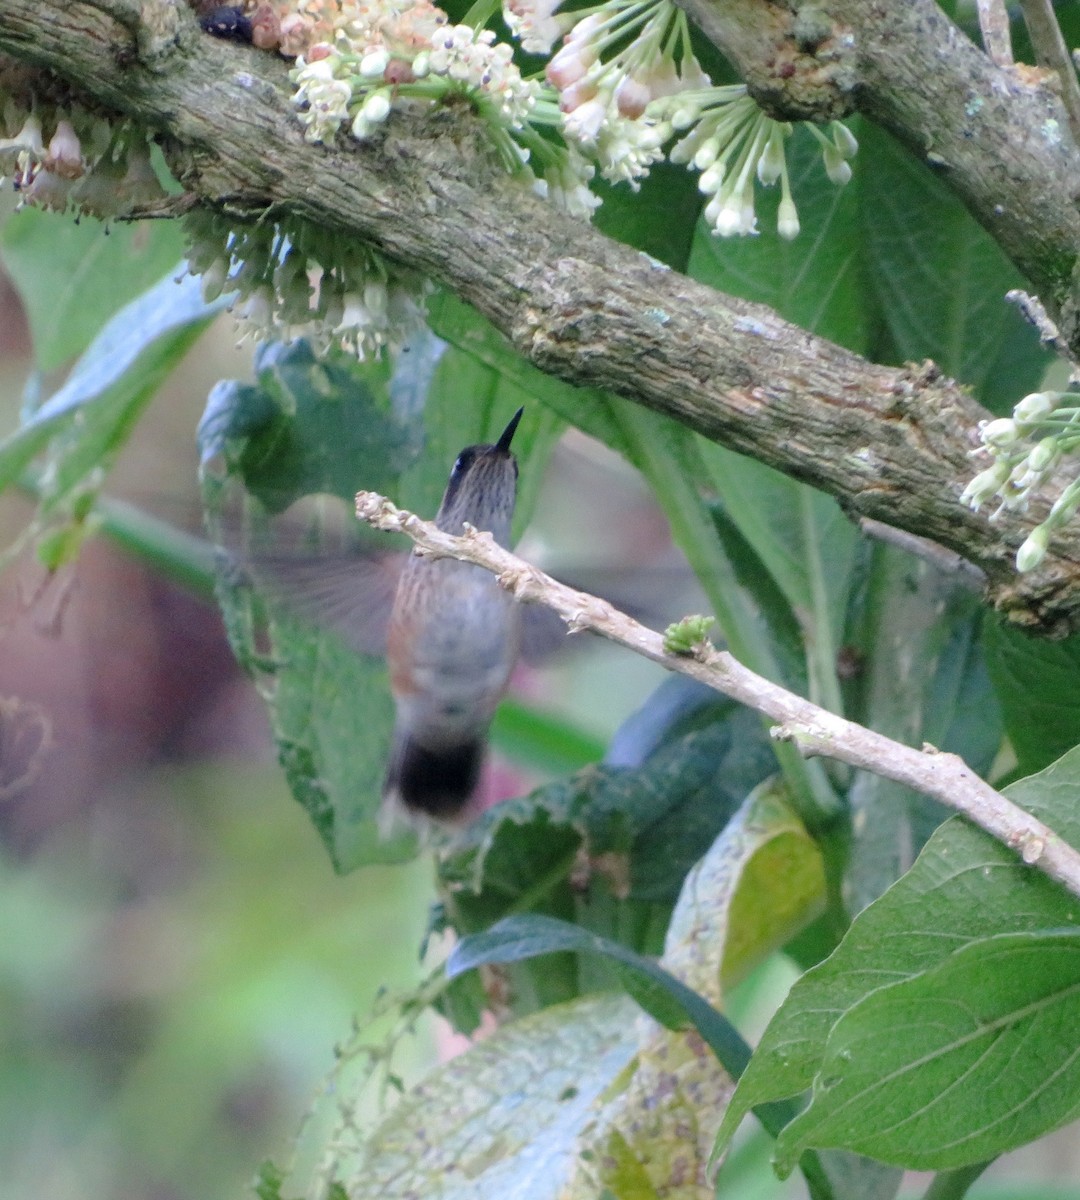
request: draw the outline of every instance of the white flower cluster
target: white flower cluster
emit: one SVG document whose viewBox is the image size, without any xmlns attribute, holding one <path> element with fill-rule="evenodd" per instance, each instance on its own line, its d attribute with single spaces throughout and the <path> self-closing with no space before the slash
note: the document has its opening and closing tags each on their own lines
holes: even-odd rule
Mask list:
<svg viewBox="0 0 1080 1200">
<path fill-rule="evenodd" d="M 700 189 L 708 198 L 704 216 L 718 236 L 756 233 L 755 182 L 782 185 L 777 231 L 788 240 L 799 233 L 799 220 L 791 191 L 784 146 L 792 126 L 769 119 L 748 95 L 745 86 L 714 86 L 693 54 L 685 15 L 669 0 L 608 0 L 578 21 L 548 65 L 547 79 L 558 90 L 565 139 L 597 158 L 606 179 L 636 184 L 664 154 L 663 147 L 677 136 L 669 160 L 701 170 Z M 825 169 L 834 182 L 847 183 L 857 143 L 845 126 L 833 122 L 828 136 L 810 125 L 822 145 Z M 554 10 L 539 2 L 531 11 L 526 0 L 514 0 L 517 23 L 530 28 L 554 19 Z"/>
<path fill-rule="evenodd" d="M 1048 481 L 1062 459 L 1080 447 L 1080 392 L 1039 392 L 1024 397 L 1016 406 L 1012 417 L 983 422 L 978 429 L 982 446 L 976 453 L 990 455 L 993 464 L 975 476 L 963 491 L 960 499 L 976 511 L 986 502 L 996 498 L 1000 502 L 991 520 L 1007 510 L 1027 511 L 1032 497 Z M 1022 572 L 1034 569 L 1044 558 L 1053 530 L 1063 524 L 1080 506 L 1080 480 L 1079 476 L 1068 484 L 1055 501 L 1047 515 L 1020 547 L 1016 560 L 1017 569 Z"/>
<path fill-rule="evenodd" d="M 8 104 L 0 121 L 0 132 L 13 131 L 10 136 L 0 137 L 0 183 L 7 176 L 18 194 L 21 203 L 60 212 L 73 211 L 103 219 L 127 214 L 136 208 L 161 200 L 165 194 L 152 168 L 145 131 L 129 125 L 117 130 L 85 113 L 56 110 L 26 112 Z"/>
<path fill-rule="evenodd" d="M 559 35 L 566 36 L 545 70 L 559 109 L 536 81 L 523 79 L 508 45 L 497 43 L 492 31 L 450 25 L 446 14 L 429 0 L 296 0 L 306 20 L 316 18 L 329 40 L 308 45 L 291 76 L 298 87 L 295 98 L 309 141 L 328 142 L 345 124 L 358 141 L 370 137 L 399 101 L 438 100 L 452 90 L 466 93 L 486 120 L 508 171 L 521 176 L 568 213 L 587 219 L 598 203 L 588 192 L 594 162 L 605 179 L 637 187 L 673 140 L 670 159 L 701 171 L 699 187 L 706 196 L 705 218 L 719 236 L 756 233 L 755 185 L 781 184 L 777 229 L 785 239 L 797 236 L 799 224 L 784 151 L 792 126 L 767 118 L 741 86 L 715 87 L 694 55 L 687 18 L 673 0 L 606 0 L 591 8 L 560 12 L 561 0 L 504 0 L 503 17 L 527 50 L 548 53 Z M 847 128 L 835 122 L 826 133 L 809 126 L 821 144 L 826 172 L 835 183 L 847 182 L 857 144 Z M 540 134 L 541 125 L 557 125 L 567 149 Z"/>
<path fill-rule="evenodd" d="M 422 276 L 393 268 L 367 247 L 338 241 L 306 224 L 284 229 L 270 224 L 238 228 L 207 210 L 198 210 L 185 218 L 190 272 L 202 276 L 204 297 L 209 301 L 223 294 L 235 293 L 231 312 L 255 340 L 307 338 L 319 353 L 338 345 L 362 358 L 378 352 L 382 346 L 400 344 L 424 324 L 423 303 L 428 287 Z"/>
<path fill-rule="evenodd" d="M 425 1 L 407 9 L 390 6 L 375 18 L 369 10 L 341 22 L 333 45 L 317 44 L 299 59 L 291 77 L 298 88 L 294 98 L 309 141 L 328 142 L 346 122 L 354 139 L 365 140 L 387 118 L 396 100 L 440 99 L 453 89 L 468 94 L 494 123 L 509 131 L 523 128 L 539 95 L 539 84 L 524 80 L 514 62 L 511 46 L 496 43 L 494 32 L 465 25 L 450 26 L 443 12 Z"/>
<path fill-rule="evenodd" d="M 574 25 L 547 68 L 547 80 L 557 89 L 563 114 L 562 131 L 568 142 L 597 157 L 604 177 L 614 182 L 625 181 L 634 186 L 663 155 L 663 144 L 671 137 L 672 127 L 649 108 L 655 101 L 710 84 L 691 49 L 685 15 L 667 0 L 645 5 L 626 0 L 610 0 Z M 678 65 L 673 54 L 677 46 L 682 52 Z"/>
</svg>

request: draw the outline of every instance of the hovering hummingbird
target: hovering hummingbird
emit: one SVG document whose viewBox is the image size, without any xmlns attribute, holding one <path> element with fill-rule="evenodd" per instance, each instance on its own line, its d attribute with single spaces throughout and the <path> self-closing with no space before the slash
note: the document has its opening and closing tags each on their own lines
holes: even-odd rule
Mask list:
<svg viewBox="0 0 1080 1200">
<path fill-rule="evenodd" d="M 406 811 L 445 821 L 459 818 L 476 788 L 493 713 L 506 688 L 519 651 L 521 636 L 521 609 L 491 573 L 475 565 L 451 559 L 432 559 L 413 552 L 400 577 L 392 609 L 388 635 L 388 656 L 396 716 L 393 744 L 384 786 L 384 801 L 391 806 L 401 803 Z M 491 533 L 497 543 L 508 547 L 519 470 L 510 446 L 524 409 L 519 408 L 495 443 L 463 448 L 454 465 L 434 523 L 445 532 L 461 536 L 466 523 Z"/>
</svg>

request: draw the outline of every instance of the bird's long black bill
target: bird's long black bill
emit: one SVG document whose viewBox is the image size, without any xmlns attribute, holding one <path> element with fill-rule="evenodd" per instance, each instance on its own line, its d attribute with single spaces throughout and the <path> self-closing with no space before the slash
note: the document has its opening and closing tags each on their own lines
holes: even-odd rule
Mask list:
<svg viewBox="0 0 1080 1200">
<path fill-rule="evenodd" d="M 516 412 L 500 436 L 495 445 L 496 449 L 504 453 L 508 453 L 510 448 L 511 442 L 523 414 L 525 408 L 521 407 Z"/>
</svg>

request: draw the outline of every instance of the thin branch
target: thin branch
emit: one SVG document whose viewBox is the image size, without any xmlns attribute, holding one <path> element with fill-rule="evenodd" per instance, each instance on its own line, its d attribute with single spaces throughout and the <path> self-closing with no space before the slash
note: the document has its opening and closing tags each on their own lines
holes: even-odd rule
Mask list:
<svg viewBox="0 0 1080 1200">
<path fill-rule="evenodd" d="M 729 654 L 701 643 L 690 656 L 667 653 L 662 637 L 600 598 L 569 588 L 494 543 L 491 535 L 469 528 L 463 537 L 453 537 L 374 492 L 359 492 L 356 498 L 357 517 L 380 530 L 405 533 L 427 554 L 470 562 L 496 574 L 500 583 L 520 601 L 545 604 L 567 623 L 570 632 L 589 630 L 626 647 L 669 670 L 685 674 L 778 722 L 772 736 L 793 742 L 804 755 L 824 755 L 906 785 L 959 812 L 1075 894 L 1080 897 L 1080 854 L 1050 829 L 986 784 L 957 756 L 926 747 L 918 751 L 820 708 L 749 670 Z"/>
<path fill-rule="evenodd" d="M 1021 7 L 1037 58 L 1038 64 L 1054 71 L 1059 77 L 1063 101 L 1067 110 L 1074 138 L 1080 138 L 1080 90 L 1075 69 L 1050 0 L 1021 0 Z"/>
<path fill-rule="evenodd" d="M 1005 0 L 977 0 L 977 12 L 984 49 L 994 63 L 999 66 L 1008 66 L 1014 62 L 1009 18 Z"/>
<path fill-rule="evenodd" d="M 986 586 L 985 573 L 955 552 L 946 549 L 937 543 L 915 534 L 869 518 L 863 518 L 859 523 L 860 529 L 868 536 L 897 547 L 930 563 L 941 572 L 958 576 L 961 582 L 973 590 L 979 590 Z"/>
</svg>

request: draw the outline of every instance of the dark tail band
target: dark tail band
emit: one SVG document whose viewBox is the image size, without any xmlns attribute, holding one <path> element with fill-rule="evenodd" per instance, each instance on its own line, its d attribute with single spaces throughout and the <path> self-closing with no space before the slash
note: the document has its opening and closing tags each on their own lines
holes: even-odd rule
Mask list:
<svg viewBox="0 0 1080 1200">
<path fill-rule="evenodd" d="M 479 740 L 437 750 L 426 748 L 412 739 L 405 739 L 396 749 L 391 761 L 384 788 L 384 795 L 397 797 L 408 811 L 443 821 L 453 821 L 460 815 L 474 792 L 479 779 L 485 744 Z"/>
</svg>

